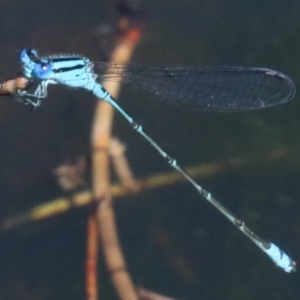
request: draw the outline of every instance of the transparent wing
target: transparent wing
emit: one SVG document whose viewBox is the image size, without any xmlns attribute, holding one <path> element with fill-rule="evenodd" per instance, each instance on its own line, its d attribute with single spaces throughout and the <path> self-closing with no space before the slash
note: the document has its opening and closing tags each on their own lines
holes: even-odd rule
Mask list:
<svg viewBox="0 0 300 300">
<path fill-rule="evenodd" d="M 293 98 L 295 94 L 295 86 L 291 79 L 282 73 L 268 69 L 262 68 L 234 67 L 155 67 L 133 64 L 126 65 L 119 63 L 107 63 L 101 62 L 95 64 L 95 71 L 99 76 L 101 80 L 121 80 L 132 84 L 133 86 L 162 101 L 174 105 L 185 106 L 206 111 L 238 111 L 258 109 L 284 103 Z"/>
</svg>

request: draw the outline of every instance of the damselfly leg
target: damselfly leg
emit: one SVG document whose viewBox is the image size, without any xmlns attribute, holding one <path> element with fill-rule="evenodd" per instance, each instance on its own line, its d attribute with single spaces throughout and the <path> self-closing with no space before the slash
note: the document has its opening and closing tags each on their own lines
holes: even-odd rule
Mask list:
<svg viewBox="0 0 300 300">
<path fill-rule="evenodd" d="M 46 98 L 48 94 L 47 87 L 50 82 L 55 84 L 55 82 L 51 82 L 51 80 L 42 80 L 38 85 L 36 89 L 33 94 L 29 92 L 27 91 L 29 90 L 18 90 L 14 92 L 14 98 L 18 101 L 22 103 L 31 110 L 33 110 L 41 105 L 42 99 Z"/>
</svg>

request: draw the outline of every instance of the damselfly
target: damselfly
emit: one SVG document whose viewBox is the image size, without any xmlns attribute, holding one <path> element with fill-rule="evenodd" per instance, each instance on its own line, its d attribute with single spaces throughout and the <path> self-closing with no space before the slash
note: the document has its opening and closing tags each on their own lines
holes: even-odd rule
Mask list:
<svg viewBox="0 0 300 300">
<path fill-rule="evenodd" d="M 130 83 L 160 100 L 172 104 L 186 106 L 207 111 L 239 111 L 264 108 L 284 103 L 293 98 L 295 91 L 295 87 L 291 79 L 282 73 L 268 69 L 259 68 L 229 67 L 216 68 L 210 67 L 151 67 L 147 66 L 115 63 L 94 63 L 85 57 L 73 55 L 56 55 L 39 58 L 36 50 L 26 49 L 21 52 L 21 60 L 23 64 L 23 75 L 30 80 L 36 79 L 40 81 L 36 89 L 32 94 L 27 91 L 19 90 L 15 93 L 15 97 L 29 107 L 34 108 L 40 105 L 42 100 L 47 97 L 47 90 L 48 84 L 61 84 L 72 87 L 80 87 L 90 91 L 97 97 L 108 102 L 132 125 L 133 129 L 146 139 L 169 164 L 186 178 L 199 194 L 216 208 L 234 225 L 272 259 L 275 264 L 287 272 L 292 272 L 296 270 L 296 263 L 276 245 L 261 238 L 255 234 L 245 225 L 244 221 L 238 219 L 204 189 L 181 167 L 177 164 L 176 160 L 168 155 L 143 129 L 115 100 L 103 87 L 97 80 L 122 80 Z"/>
</svg>

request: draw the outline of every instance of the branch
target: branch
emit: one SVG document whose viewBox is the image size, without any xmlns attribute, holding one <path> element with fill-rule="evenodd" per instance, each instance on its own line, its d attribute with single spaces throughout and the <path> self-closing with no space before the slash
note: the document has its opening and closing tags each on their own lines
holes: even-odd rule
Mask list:
<svg viewBox="0 0 300 300">
<path fill-rule="evenodd" d="M 42 220 L 56 215 L 65 213 L 71 209 L 89 205 L 91 204 L 92 195 L 90 190 L 85 190 L 71 195 L 68 197 L 60 197 L 32 208 L 30 210 L 20 214 L 6 219 L 0 226 L 0 231 L 6 231 L 23 224 Z M 299 149 L 292 150 L 277 150 L 265 155 L 251 156 L 226 160 L 221 162 L 217 162 L 188 167 L 184 168 L 195 178 L 208 178 L 229 170 L 237 170 L 249 166 L 253 167 L 255 165 L 260 166 L 293 158 L 298 158 Z M 136 180 L 134 190 L 129 190 L 125 187 L 119 184 L 114 184 L 110 186 L 110 194 L 115 198 L 138 193 L 141 191 L 155 189 L 184 182 L 186 181 L 178 172 L 170 171 L 171 172 L 162 173 L 151 176 L 147 178 Z"/>
</svg>

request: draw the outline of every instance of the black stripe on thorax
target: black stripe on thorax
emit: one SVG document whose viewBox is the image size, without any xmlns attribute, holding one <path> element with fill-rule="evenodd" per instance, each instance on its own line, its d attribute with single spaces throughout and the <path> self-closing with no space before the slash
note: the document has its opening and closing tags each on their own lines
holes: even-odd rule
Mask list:
<svg viewBox="0 0 300 300">
<path fill-rule="evenodd" d="M 59 73 L 66 72 L 74 70 L 82 69 L 85 65 L 79 64 L 81 65 L 78 65 L 70 67 L 66 67 L 57 69 L 53 69 L 54 74 L 55 73 Z"/>
<path fill-rule="evenodd" d="M 55 58 L 50 58 L 51 61 L 55 63 L 56 62 L 70 61 L 74 60 L 75 61 L 84 59 L 81 57 L 57 57 Z"/>
</svg>

